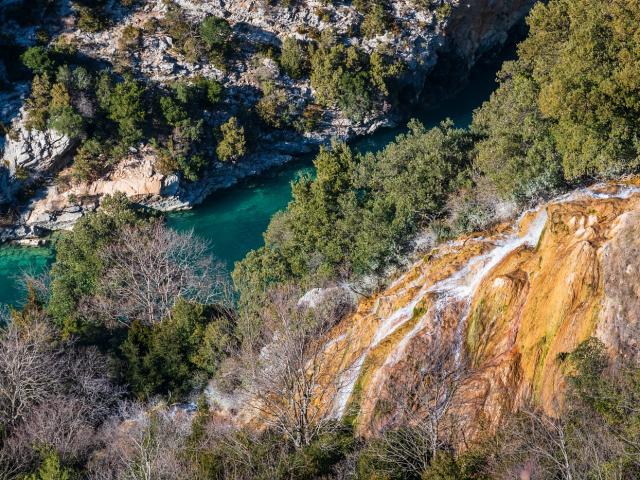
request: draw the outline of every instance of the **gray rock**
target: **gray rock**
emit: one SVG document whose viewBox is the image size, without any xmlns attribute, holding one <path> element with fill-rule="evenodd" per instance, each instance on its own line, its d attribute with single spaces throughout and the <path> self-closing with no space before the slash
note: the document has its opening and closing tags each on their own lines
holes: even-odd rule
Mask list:
<svg viewBox="0 0 640 480">
<path fill-rule="evenodd" d="M 7 137 L 3 160 L 8 167 L 11 175 L 15 176 L 17 169 L 24 169 L 38 176 L 53 172 L 61 168 L 68 159 L 67 154 L 75 147 L 77 140 L 68 137 L 53 130 L 48 130 L 43 132 L 35 130 L 28 130 L 20 125 Z"/>
<path fill-rule="evenodd" d="M 0 243 L 30 239 L 37 239 L 49 233 L 36 226 L 18 225 L 7 228 L 0 228 Z"/>
</svg>

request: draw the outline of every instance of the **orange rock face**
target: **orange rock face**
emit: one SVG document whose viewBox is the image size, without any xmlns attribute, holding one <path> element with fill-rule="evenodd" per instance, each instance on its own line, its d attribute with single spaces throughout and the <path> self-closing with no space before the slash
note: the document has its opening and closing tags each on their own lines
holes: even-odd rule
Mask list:
<svg viewBox="0 0 640 480">
<path fill-rule="evenodd" d="M 402 419 L 407 414 L 428 415 L 429 404 L 423 400 L 442 378 L 455 378 L 456 418 L 469 438 L 494 427 L 503 415 L 530 401 L 538 402 L 548 413 L 553 413 L 561 404 L 567 366 L 562 357 L 592 335 L 602 339 L 614 355 L 637 356 L 640 321 L 640 189 L 630 184 L 592 187 L 555 200 L 522 216 L 511 230 L 485 237 L 468 237 L 440 247 L 421 260 L 383 292 L 360 303 L 357 311 L 338 325 L 329 340 L 336 354 L 328 369 L 335 371 L 336 391 L 332 414 L 352 418 L 362 433 L 374 432 Z"/>
</svg>

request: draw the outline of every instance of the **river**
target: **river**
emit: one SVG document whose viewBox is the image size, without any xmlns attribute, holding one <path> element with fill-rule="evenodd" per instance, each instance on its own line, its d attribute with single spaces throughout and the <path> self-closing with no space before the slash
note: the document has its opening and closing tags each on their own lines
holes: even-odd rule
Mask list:
<svg viewBox="0 0 640 480">
<path fill-rule="evenodd" d="M 193 229 L 196 234 L 209 242 L 211 253 L 231 270 L 235 262 L 243 258 L 247 252 L 262 245 L 262 236 L 273 214 L 285 208 L 291 197 L 291 182 L 306 172 L 313 172 L 312 161 L 314 155 L 308 155 L 268 173 L 242 181 L 235 186 L 212 194 L 205 202 L 187 211 L 168 214 L 168 225 L 181 231 Z M 416 111 L 413 115 L 428 127 L 434 126 L 447 117 L 452 119 L 457 126 L 464 127 L 470 123 L 473 110 L 487 100 L 496 86 L 495 75 L 502 61 L 513 56 L 512 48 L 508 48 L 496 60 L 476 66 L 472 71 L 467 85 L 454 96 L 435 107 Z M 0 303 L 17 305 L 24 299 L 24 289 L 19 280 L 23 272 L 35 273 L 44 271 L 51 263 L 53 256 L 52 248 L 41 247 L 37 248 L 13 246 L 0 247 Z M 399 134 L 406 131 L 406 127 L 381 130 L 353 142 L 352 146 L 360 151 L 376 151 L 382 148 Z"/>
</svg>

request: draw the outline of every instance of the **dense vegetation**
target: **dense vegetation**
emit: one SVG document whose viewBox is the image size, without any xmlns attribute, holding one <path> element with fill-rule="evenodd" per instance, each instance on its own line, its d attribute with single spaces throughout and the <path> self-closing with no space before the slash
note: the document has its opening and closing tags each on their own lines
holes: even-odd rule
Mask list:
<svg viewBox="0 0 640 480">
<path fill-rule="evenodd" d="M 401 61 L 393 59 L 376 50 L 371 56 L 354 46 L 347 47 L 337 39 L 331 30 L 324 30 L 318 46 L 311 55 L 311 71 L 310 78 L 318 103 L 326 107 L 338 106 L 351 120 L 362 121 L 373 109 L 375 104 L 379 103 L 389 95 L 388 79 L 392 79 L 399 75 L 403 68 Z"/>
<path fill-rule="evenodd" d="M 415 233 L 417 228 L 430 220 L 430 216 L 444 208 L 449 192 L 468 183 L 469 154 L 473 144 L 471 135 L 447 122 L 429 132 L 413 121 L 408 132 L 378 154 L 356 155 L 344 144 L 335 144 L 331 150 L 323 149 L 314 161 L 318 173 L 315 179 L 303 178 L 293 185 L 293 199 L 286 211 L 275 216 L 265 234 L 265 246 L 249 254 L 237 267 L 234 276 L 244 302 L 251 304 L 258 302 L 253 296 L 271 284 L 284 283 L 293 279 L 317 284 L 336 278 L 348 278 L 384 268 L 389 257 L 397 251 L 398 245 Z"/>
<path fill-rule="evenodd" d="M 92 180 L 103 174 L 121 157 L 143 140 L 150 141 L 159 154 L 158 168 L 164 173 L 181 172 L 187 179 L 196 180 L 208 162 L 205 144 L 213 139 L 213 134 L 206 135 L 203 118 L 206 111 L 215 107 L 222 100 L 223 90 L 221 84 L 213 80 L 200 77 L 174 83 L 166 90 L 146 86 L 129 74 L 117 75 L 107 69 L 95 70 L 79 61 L 73 51 L 32 46 L 22 56 L 23 61 L 35 74 L 31 94 L 26 104 L 27 112 L 26 127 L 41 130 L 49 128 L 81 141 L 74 160 L 74 175 L 81 180 Z"/>
</svg>

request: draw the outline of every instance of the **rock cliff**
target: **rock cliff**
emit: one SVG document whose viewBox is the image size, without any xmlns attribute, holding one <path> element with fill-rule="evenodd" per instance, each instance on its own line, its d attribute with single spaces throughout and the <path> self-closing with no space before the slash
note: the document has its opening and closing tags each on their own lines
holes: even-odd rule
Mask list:
<svg viewBox="0 0 640 480">
<path fill-rule="evenodd" d="M 510 29 L 526 15 L 534 0 L 438 0 L 419 7 L 409 0 L 391 2 L 389 13 L 394 28 L 383 35 L 367 38 L 355 35 L 363 17 L 352 4 L 327 4 L 312 0 L 300 1 L 289 7 L 268 4 L 260 0 L 199 2 L 184 0 L 178 2 L 186 17 L 196 21 L 212 14 L 227 19 L 243 48 L 224 71 L 211 64 L 190 63 L 172 48 L 171 38 L 161 31 L 144 33 L 140 47 L 124 49 L 117 43 L 125 26 L 144 27 L 150 20 L 163 18 L 168 8 L 164 1 L 147 1 L 132 13 L 122 16 L 110 27 L 98 33 L 81 32 L 73 23 L 68 11 L 63 12 L 65 21 L 52 32 L 75 46 L 80 54 L 101 63 L 126 64 L 137 77 L 147 82 L 163 85 L 175 80 L 197 76 L 213 77 L 222 82 L 229 93 L 221 110 L 207 120 L 217 125 L 236 112 L 248 108 L 258 100 L 261 82 L 266 73 L 278 85 L 303 102 L 314 102 L 314 92 L 308 79 L 293 80 L 283 73 L 271 59 L 255 55 L 266 46 L 278 47 L 284 38 L 293 35 L 306 41 L 313 38 L 330 27 L 369 54 L 382 44 L 395 58 L 402 59 L 407 67 L 399 80 L 398 89 L 403 100 L 395 106 L 387 105 L 358 122 L 350 120 L 337 108 L 326 110 L 326 118 L 315 130 L 304 134 L 278 130 L 258 133 L 256 153 L 231 166 L 213 164 L 200 181 L 192 183 L 175 176 L 163 177 L 155 167 L 155 159 L 133 154 L 135 160 L 123 159 L 115 170 L 91 185 L 76 185 L 70 189 L 57 187 L 51 179 L 66 165 L 64 161 L 77 142 L 50 132 L 30 132 L 23 129 L 20 117 L 14 118 L 13 139 L 8 139 L 3 158 L 10 167 L 10 173 L 15 175 L 15 166 L 22 166 L 42 177 L 46 174 L 48 183 L 22 210 L 19 224 L 0 231 L 0 239 L 19 238 L 23 231 L 39 232 L 68 227 L 70 222 L 55 221 L 69 207 L 77 209 L 73 202 L 65 203 L 65 198 L 88 198 L 88 202 L 79 203 L 80 213 L 93 208 L 102 195 L 122 188 L 131 197 L 162 210 L 187 208 L 201 201 L 214 190 L 231 185 L 238 179 L 284 163 L 297 154 L 306 153 L 335 137 L 344 139 L 372 132 L 378 128 L 395 124 L 409 104 L 418 100 L 434 69 L 444 57 L 456 67 L 446 83 L 449 87 L 461 84 L 466 74 L 481 55 L 504 42 Z M 0 186 L 0 200 L 7 204 L 17 186 L 8 185 L 6 171 Z M 11 33 L 28 44 L 33 43 L 33 32 L 22 32 L 17 26 Z M 149 145 L 141 145 L 135 150 L 144 151 Z"/>
<path fill-rule="evenodd" d="M 552 415 L 561 404 L 566 372 L 565 354 L 575 349 L 579 343 L 594 335 L 605 343 L 613 355 L 636 357 L 640 354 L 637 343 L 640 325 L 639 308 L 640 191 L 638 179 L 626 183 L 599 185 L 560 197 L 522 215 L 513 226 L 503 225 L 488 234 L 468 236 L 446 244 L 430 252 L 381 293 L 361 301 L 355 313 L 344 319 L 333 331 L 326 347 L 336 350 L 331 365 L 326 365 L 337 391 L 331 408 L 335 417 L 351 417 L 362 433 L 378 431 L 386 426 L 406 422 L 407 415 L 427 415 L 423 402 L 433 388 L 448 389 L 457 401 L 455 412 L 447 412 L 470 438 L 495 426 L 502 416 L 533 400 Z"/>
</svg>

